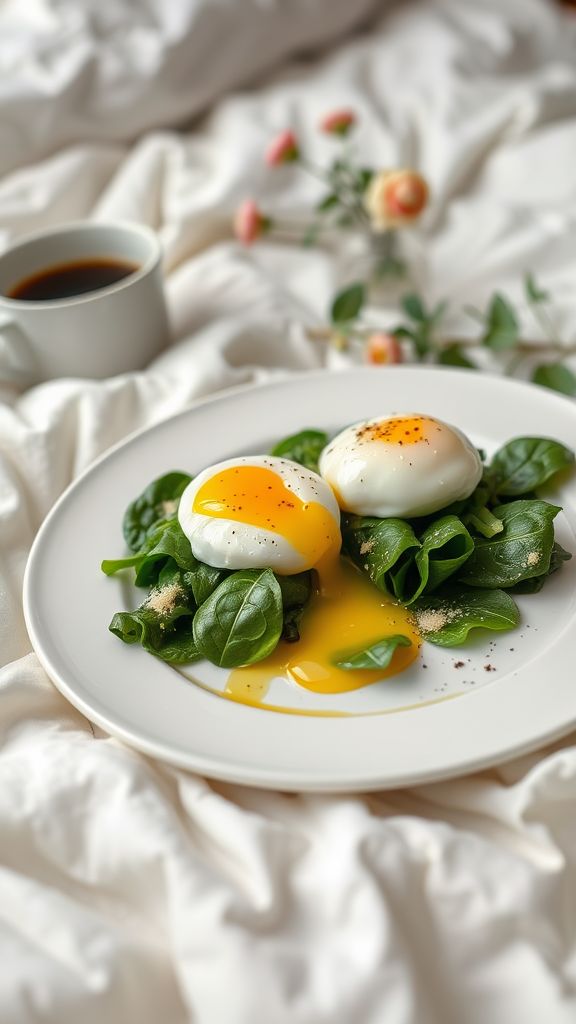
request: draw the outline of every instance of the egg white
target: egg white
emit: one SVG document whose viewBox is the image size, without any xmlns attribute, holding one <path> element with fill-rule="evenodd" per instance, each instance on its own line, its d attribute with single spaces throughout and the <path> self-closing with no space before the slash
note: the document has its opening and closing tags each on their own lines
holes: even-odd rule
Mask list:
<svg viewBox="0 0 576 1024">
<path fill-rule="evenodd" d="M 470 495 L 481 479 L 483 466 L 477 450 L 459 429 L 436 418 L 419 413 L 398 413 L 391 416 L 379 417 L 350 426 L 336 436 L 321 453 L 319 472 L 335 491 L 342 509 L 358 515 L 406 518 L 430 514 Z M 358 429 L 391 420 L 422 416 L 433 421 L 442 429 L 434 432 L 432 443 L 401 444 L 380 439 L 358 439 Z"/>
<path fill-rule="evenodd" d="M 201 561 L 213 567 L 235 569 L 269 567 L 281 574 L 293 574 L 313 567 L 288 539 L 276 532 L 235 520 L 213 517 L 194 511 L 193 507 L 196 494 L 203 484 L 223 470 L 244 465 L 264 467 L 273 471 L 282 479 L 293 493 L 303 501 L 321 503 L 332 516 L 339 528 L 340 516 L 338 504 L 328 484 L 318 475 L 292 461 L 273 456 L 261 456 L 257 455 L 225 460 L 209 467 L 194 478 L 184 491 L 179 502 L 178 518 L 183 531 L 190 541 L 193 554 Z"/>
</svg>

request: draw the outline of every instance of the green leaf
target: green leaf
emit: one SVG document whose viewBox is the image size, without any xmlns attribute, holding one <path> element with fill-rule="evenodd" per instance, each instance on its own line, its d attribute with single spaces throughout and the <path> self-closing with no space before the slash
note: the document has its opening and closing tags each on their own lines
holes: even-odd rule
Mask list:
<svg viewBox="0 0 576 1024">
<path fill-rule="evenodd" d="M 307 429 L 290 436 L 277 443 L 271 451 L 272 455 L 292 460 L 315 472 L 318 472 L 318 461 L 321 453 L 328 442 L 328 435 L 321 431 L 313 429 Z"/>
<path fill-rule="evenodd" d="M 421 548 L 416 552 L 415 561 L 422 579 L 425 592 L 431 592 L 443 583 L 461 567 L 471 555 L 474 548 L 474 542 L 465 526 L 457 516 L 447 515 L 432 522 L 425 530 L 420 537 Z"/>
<path fill-rule="evenodd" d="M 151 587 L 157 583 L 160 573 L 167 567 L 178 568 L 184 571 L 191 571 L 199 564 L 192 553 L 189 540 L 184 534 L 177 520 L 173 519 L 160 524 L 146 540 L 141 550 L 126 558 L 111 560 L 104 560 L 101 564 L 102 571 L 107 575 L 111 575 L 124 568 L 134 567 L 136 571 L 135 585 Z"/>
<path fill-rule="evenodd" d="M 192 478 L 189 474 L 177 471 L 173 471 L 154 480 L 144 490 L 128 507 L 124 515 L 122 526 L 124 538 L 129 549 L 133 552 L 139 551 L 150 534 L 160 521 L 172 519 L 177 513 L 180 496 Z"/>
<path fill-rule="evenodd" d="M 462 520 L 467 526 L 471 526 L 477 533 L 486 538 L 491 538 L 497 534 L 502 532 L 504 528 L 502 521 L 498 518 L 485 506 L 478 508 L 474 508 L 462 515 Z"/>
<path fill-rule="evenodd" d="M 213 567 L 198 561 L 196 565 L 190 570 L 184 573 L 184 580 L 193 592 L 195 601 L 198 606 L 202 605 L 225 578 L 230 575 L 230 570 L 222 569 Z"/>
<path fill-rule="evenodd" d="M 166 525 L 152 548 L 145 553 L 140 563 L 136 565 L 136 586 L 152 586 L 157 582 L 159 573 L 169 560 L 172 560 L 176 567 L 184 571 L 191 571 L 198 565 L 197 561 L 192 553 L 189 540 L 185 535 L 177 521 L 173 520 Z"/>
<path fill-rule="evenodd" d="M 409 550 L 389 572 L 386 578 L 387 587 L 399 601 L 406 605 L 412 604 L 422 593 L 434 591 L 460 568 L 470 556 L 474 547 L 474 543 L 468 531 L 459 518 L 453 515 L 447 515 L 431 522 L 419 538 L 419 548 Z"/>
<path fill-rule="evenodd" d="M 331 319 L 333 323 L 344 323 L 353 320 L 359 315 L 365 300 L 365 287 L 360 281 L 342 290 L 335 298 L 331 308 Z"/>
<path fill-rule="evenodd" d="M 524 277 L 524 288 L 527 299 L 530 303 L 535 304 L 541 303 L 549 301 L 550 297 L 549 293 L 539 287 L 536 282 L 534 275 L 530 272 L 527 272 Z"/>
<path fill-rule="evenodd" d="M 366 573 L 378 589 L 388 593 L 394 593 L 389 589 L 390 581 L 389 574 L 403 556 L 415 549 L 419 548 L 420 544 L 410 524 L 403 520 L 394 518 L 384 519 L 356 516 L 343 516 L 342 531 L 344 551 L 361 570 Z"/>
<path fill-rule="evenodd" d="M 357 189 L 359 193 L 364 194 L 374 175 L 374 171 L 369 168 L 361 168 L 357 173 Z"/>
<path fill-rule="evenodd" d="M 442 365 L 474 369 L 478 367 L 465 355 L 461 346 L 456 343 L 447 346 L 439 350 L 437 358 L 437 362 Z"/>
<path fill-rule="evenodd" d="M 501 590 L 450 588 L 447 593 L 441 596 L 432 595 L 421 598 L 413 608 L 420 632 L 426 641 L 442 646 L 450 647 L 463 644 L 471 630 L 475 628 L 482 628 L 499 631 L 513 629 L 518 625 L 520 617 L 514 601 L 508 594 Z"/>
<path fill-rule="evenodd" d="M 108 628 L 126 644 L 140 644 L 144 649 L 165 661 L 173 663 L 183 663 L 196 660 L 199 656 L 192 636 L 192 620 L 196 610 L 194 599 L 180 572 L 174 571 L 171 575 L 166 574 L 161 584 L 152 590 L 144 603 L 134 611 L 116 613 Z"/>
<path fill-rule="evenodd" d="M 384 638 L 369 647 L 340 658 L 333 663 L 339 668 L 346 670 L 371 669 L 384 669 L 388 667 L 397 648 L 412 646 L 409 638 L 403 635 L 392 635 Z"/>
<path fill-rule="evenodd" d="M 542 364 L 536 367 L 532 375 L 532 381 L 536 384 L 543 386 L 566 395 L 572 396 L 576 395 L 576 376 L 569 367 L 559 362 L 554 363 Z"/>
<path fill-rule="evenodd" d="M 472 554 L 464 566 L 459 579 L 471 586 L 490 588 L 509 588 L 521 581 L 548 572 L 554 541 L 553 520 L 561 509 L 557 506 L 537 500 L 518 500 L 493 508 L 494 515 L 502 521 L 504 530 L 491 539 L 479 539 Z"/>
<path fill-rule="evenodd" d="M 504 496 L 519 496 L 535 490 L 560 471 L 574 464 L 574 452 L 559 442 L 551 439 L 539 437 L 520 437 L 511 440 L 497 451 L 491 461 L 487 474 L 487 479 L 493 493 Z"/>
<path fill-rule="evenodd" d="M 403 326 L 399 326 L 391 331 L 392 334 L 398 338 L 407 338 L 415 342 L 417 336 L 416 332 L 412 329 L 407 328 Z"/>
<path fill-rule="evenodd" d="M 242 570 L 233 573 L 223 581 L 197 611 L 193 621 L 194 639 L 201 655 L 220 667 L 231 668 L 250 664 L 263 659 L 274 650 L 281 636 L 283 625 L 283 613 L 281 589 L 271 569 L 257 570 Z"/>
<path fill-rule="evenodd" d="M 311 223 L 306 230 L 302 238 L 301 243 L 303 247 L 309 247 L 315 244 L 316 240 L 321 229 L 321 225 L 318 223 Z"/>
<path fill-rule="evenodd" d="M 339 204 L 339 196 L 335 193 L 330 193 L 324 197 L 316 206 L 317 212 L 324 212 L 334 208 Z"/>
<path fill-rule="evenodd" d="M 433 325 L 437 325 L 441 320 L 448 306 L 448 302 L 442 299 L 436 306 L 432 312 L 429 316 L 429 320 Z"/>
<path fill-rule="evenodd" d="M 403 296 L 401 300 L 401 306 L 409 317 L 414 320 L 420 322 L 425 322 L 428 318 L 421 299 L 416 293 Z"/>
<path fill-rule="evenodd" d="M 487 330 L 482 340 L 483 344 L 491 348 L 495 351 L 501 351 L 513 347 L 518 339 L 519 329 L 517 318 L 511 305 L 502 295 L 496 294 L 493 298 L 489 308 L 486 324 Z"/>
<path fill-rule="evenodd" d="M 540 592 L 549 576 L 558 570 L 564 562 L 572 558 L 572 554 L 564 549 L 559 543 L 555 542 L 552 552 L 548 571 L 539 576 L 530 578 L 522 581 L 510 590 L 514 593 L 519 593 L 523 594 Z"/>
</svg>

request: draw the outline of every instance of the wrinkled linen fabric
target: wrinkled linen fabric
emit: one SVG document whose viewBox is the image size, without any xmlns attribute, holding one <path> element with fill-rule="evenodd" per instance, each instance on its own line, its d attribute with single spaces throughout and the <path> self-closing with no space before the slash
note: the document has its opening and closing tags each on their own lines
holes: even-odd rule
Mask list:
<svg viewBox="0 0 576 1024">
<path fill-rule="evenodd" d="M 236 32 L 242 11 L 280 17 L 280 3 L 146 4 L 150 34 L 115 36 L 111 28 L 137 17 L 134 6 L 40 1 L 28 7 L 29 30 L 20 3 L 5 7 L 23 71 L 0 84 L 0 134 L 10 122 L 21 150 L 0 158 L 13 171 L 0 182 L 0 246 L 28 232 L 79 217 L 135 219 L 156 227 L 163 242 L 174 343 L 146 370 L 102 382 L 59 380 L 18 394 L 5 387 L 0 409 L 0 1013 L 1 1024 L 127 1024 L 254 1024 L 573 1024 L 576 1012 L 576 737 L 481 774 L 403 791 L 356 795 L 287 795 L 205 780 L 146 758 L 92 726 L 55 691 L 29 647 L 19 596 L 27 553 L 41 521 L 65 486 L 116 441 L 222 387 L 346 361 L 308 338 L 304 327 L 321 325 L 332 292 L 353 277 L 363 254 L 351 245 L 301 250 L 296 229 L 319 187 L 291 168 L 267 173 L 260 157 L 271 134 L 289 124 L 299 131 L 316 160 L 327 159 L 332 143 L 314 132 L 318 117 L 333 106 L 354 106 L 362 118 L 357 143 L 368 164 L 417 164 L 430 180 L 434 201 L 422 229 L 404 242 L 417 284 L 428 298 L 482 304 L 496 287 L 519 300 L 521 275 L 528 266 L 554 295 L 560 335 L 569 343 L 576 339 L 575 255 L 576 191 L 576 21 L 543 0 L 438 0 L 372 7 L 372 28 L 316 57 L 291 63 L 255 85 L 244 49 L 230 78 L 217 69 L 201 100 L 206 63 L 189 79 L 170 64 L 179 39 L 200 47 L 192 14 Z M 252 193 L 286 226 L 283 236 L 246 252 L 231 239 L 230 219 L 237 201 Z M 82 55 L 122 71 L 125 93 L 117 104 L 115 74 L 88 79 L 94 104 L 68 91 Z M 242 78 L 252 86 L 219 102 L 192 131 L 157 130 L 195 111 Z M 309 4 L 328 24 L 314 38 L 327 44 L 353 4 Z M 39 36 L 72 25 L 57 55 L 49 48 L 41 65 Z M 156 43 L 171 18 L 173 47 Z M 380 318 L 394 320 L 393 304 L 381 306 Z M 130 96 L 142 97 L 129 118 Z"/>
</svg>

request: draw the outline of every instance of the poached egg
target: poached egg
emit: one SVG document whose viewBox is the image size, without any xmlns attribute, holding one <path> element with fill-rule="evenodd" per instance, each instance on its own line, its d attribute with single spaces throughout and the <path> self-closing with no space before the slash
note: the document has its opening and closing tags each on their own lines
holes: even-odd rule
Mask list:
<svg viewBox="0 0 576 1024">
<path fill-rule="evenodd" d="M 430 514 L 470 495 L 482 477 L 483 467 L 479 452 L 459 429 L 436 418 L 415 412 L 371 419 L 349 426 L 334 438 L 322 452 L 319 465 L 321 475 L 333 490 L 343 511 L 365 516 L 411 518 Z"/>
</svg>

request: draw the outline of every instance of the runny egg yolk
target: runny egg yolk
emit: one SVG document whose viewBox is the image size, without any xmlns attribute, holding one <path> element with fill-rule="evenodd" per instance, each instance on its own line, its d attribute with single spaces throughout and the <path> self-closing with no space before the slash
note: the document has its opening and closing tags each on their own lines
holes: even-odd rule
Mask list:
<svg viewBox="0 0 576 1024">
<path fill-rule="evenodd" d="M 413 416 L 409 417 L 399 416 L 364 425 L 358 428 L 356 436 L 359 441 L 381 441 L 402 446 L 414 445 L 420 443 L 429 444 L 433 437 L 434 432 L 441 433 L 442 429 L 434 419 L 423 416 Z"/>
<path fill-rule="evenodd" d="M 340 547 L 340 530 L 334 518 L 320 502 L 304 501 L 289 488 L 279 474 L 268 468 L 256 465 L 240 465 L 227 468 L 205 481 L 196 494 L 193 505 L 193 511 L 208 516 L 232 520 L 277 533 L 287 540 L 305 558 L 307 566 L 318 566 L 325 559 L 332 562 Z"/>
<path fill-rule="evenodd" d="M 246 465 L 227 468 L 209 479 L 200 487 L 194 499 L 194 512 L 245 523 L 283 535 L 304 557 L 317 573 L 317 585 L 300 623 L 300 639 L 295 643 L 280 642 L 272 655 L 257 664 L 232 670 L 225 692 L 232 699 L 251 704 L 260 704 L 273 677 L 284 676 L 311 691 L 334 694 L 354 690 L 402 671 L 417 657 L 420 641 L 415 625 L 406 609 L 394 604 L 351 565 L 340 558 L 341 534 L 333 516 L 320 502 L 303 501 L 285 483 L 279 475 L 266 467 Z M 335 661 L 395 634 L 403 634 L 411 640 L 411 647 L 397 647 L 388 669 L 349 671 L 336 667 Z"/>
</svg>

